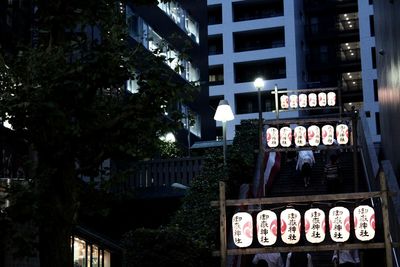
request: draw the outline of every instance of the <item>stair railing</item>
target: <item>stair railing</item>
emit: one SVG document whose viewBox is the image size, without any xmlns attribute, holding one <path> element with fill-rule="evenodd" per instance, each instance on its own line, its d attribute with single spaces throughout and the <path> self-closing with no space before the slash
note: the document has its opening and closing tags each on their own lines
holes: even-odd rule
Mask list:
<svg viewBox="0 0 400 267">
<path fill-rule="evenodd" d="M 386 179 L 387 186 L 389 192 L 393 192 L 398 194 L 390 194 L 388 206 L 389 212 L 390 235 L 391 243 L 394 244 L 400 242 L 400 203 L 399 186 L 390 161 L 386 160 L 379 162 L 376 149 L 373 143 L 366 118 L 363 111 L 361 109 L 359 116 L 360 121 L 358 124 L 358 142 L 360 150 L 361 158 L 369 191 L 380 191 L 379 178 L 380 172 L 383 172 Z M 393 260 L 393 266 L 400 267 L 400 249 L 396 246 L 392 246 Z M 375 204 L 373 199 L 371 199 L 372 205 L 380 204 L 376 203 Z"/>
</svg>

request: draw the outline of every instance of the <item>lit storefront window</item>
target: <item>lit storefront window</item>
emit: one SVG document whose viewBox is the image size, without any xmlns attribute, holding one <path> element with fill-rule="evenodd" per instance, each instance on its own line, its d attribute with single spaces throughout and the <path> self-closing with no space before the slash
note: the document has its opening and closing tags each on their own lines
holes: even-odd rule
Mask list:
<svg viewBox="0 0 400 267">
<path fill-rule="evenodd" d="M 77 237 L 73 237 L 73 259 L 74 267 L 111 267 L 111 254 L 109 251 L 99 248 L 99 246 L 93 244 L 89 244 L 88 242 Z"/>
</svg>

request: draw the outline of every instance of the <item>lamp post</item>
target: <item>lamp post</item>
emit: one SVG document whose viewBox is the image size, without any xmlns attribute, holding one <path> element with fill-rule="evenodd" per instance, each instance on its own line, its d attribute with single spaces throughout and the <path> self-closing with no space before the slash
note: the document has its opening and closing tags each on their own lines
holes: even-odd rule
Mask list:
<svg viewBox="0 0 400 267">
<path fill-rule="evenodd" d="M 220 220 L 220 245 L 221 263 L 221 267 L 226 267 L 227 259 L 227 249 L 226 226 L 226 210 L 225 187 L 225 183 L 222 179 L 219 183 L 219 198 Z M 224 172 L 226 167 L 226 122 L 234 119 L 234 116 L 227 100 L 220 100 L 218 107 L 214 116 L 214 120 L 222 122 L 223 130 L 223 146 L 224 168 Z"/>
<path fill-rule="evenodd" d="M 222 123 L 223 129 L 223 150 L 224 162 L 224 166 L 226 166 L 226 122 L 234 119 L 234 116 L 231 108 L 227 100 L 220 100 L 218 107 L 214 116 L 214 120 L 223 122 Z"/>
<path fill-rule="evenodd" d="M 254 86 L 257 88 L 258 92 L 258 110 L 259 116 L 258 121 L 259 139 L 259 153 L 261 153 L 262 149 L 262 116 L 261 97 L 261 90 L 264 86 L 264 80 L 261 78 L 256 78 L 254 82 Z"/>
</svg>

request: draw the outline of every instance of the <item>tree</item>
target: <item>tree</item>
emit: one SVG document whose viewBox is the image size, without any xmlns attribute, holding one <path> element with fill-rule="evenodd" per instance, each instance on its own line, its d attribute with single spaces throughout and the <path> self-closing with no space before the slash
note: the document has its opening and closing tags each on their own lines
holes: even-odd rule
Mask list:
<svg viewBox="0 0 400 267">
<path fill-rule="evenodd" d="M 164 66 L 165 57 L 152 57 L 140 46 L 129 46 L 126 30 L 125 17 L 120 11 L 121 1 L 105 0 L 74 0 L 70 1 L 54 0 L 50 1 L 36 0 L 35 19 L 39 36 L 38 41 L 33 48 L 21 48 L 17 56 L 5 58 L 5 62 L 0 62 L 2 72 L 0 92 L 0 115 L 3 120 L 7 119 L 11 124 L 15 135 L 25 140 L 36 154 L 34 171 L 29 174 L 32 179 L 35 193 L 38 197 L 32 207 L 38 228 L 40 261 L 42 267 L 51 266 L 71 266 L 70 238 L 79 208 L 79 201 L 77 191 L 77 178 L 81 175 L 96 175 L 99 164 L 107 158 L 117 158 L 128 155 L 133 158 L 149 157 L 157 148 L 158 138 L 172 128 L 179 127 L 179 112 L 171 113 L 168 119 L 164 117 L 165 105 L 170 106 L 183 100 L 189 100 L 194 92 L 191 86 L 179 85 L 174 78 L 174 72 Z M 123 88 L 127 79 L 135 79 L 139 86 L 138 92 L 134 94 L 127 93 Z"/>
</svg>

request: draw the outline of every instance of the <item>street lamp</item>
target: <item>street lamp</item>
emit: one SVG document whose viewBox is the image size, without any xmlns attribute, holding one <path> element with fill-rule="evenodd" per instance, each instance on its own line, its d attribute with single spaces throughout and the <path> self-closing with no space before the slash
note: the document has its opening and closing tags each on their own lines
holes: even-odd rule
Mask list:
<svg viewBox="0 0 400 267">
<path fill-rule="evenodd" d="M 218 107 L 214 116 L 214 120 L 223 122 L 222 123 L 223 129 L 223 150 L 224 162 L 224 166 L 226 166 L 226 122 L 234 119 L 234 116 L 231 108 L 227 100 L 220 100 Z"/>
<path fill-rule="evenodd" d="M 220 239 L 221 267 L 226 267 L 227 259 L 227 250 L 226 227 L 226 208 L 225 187 L 225 183 L 222 179 L 219 183 L 219 198 L 220 220 Z M 218 107 L 214 116 L 214 120 L 222 122 L 223 130 L 223 146 L 224 168 L 224 176 L 226 169 L 226 122 L 234 119 L 234 116 L 230 106 L 227 100 L 220 100 Z"/>
<path fill-rule="evenodd" d="M 254 82 L 254 86 L 257 88 L 258 92 L 258 110 L 259 116 L 258 120 L 259 140 L 259 153 L 261 153 L 262 149 L 262 116 L 261 97 L 261 90 L 264 86 L 264 81 L 263 79 L 259 77 L 260 78 L 256 78 Z"/>
</svg>

